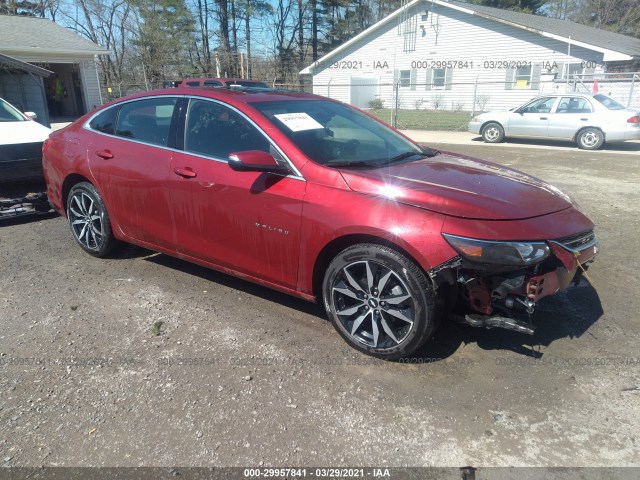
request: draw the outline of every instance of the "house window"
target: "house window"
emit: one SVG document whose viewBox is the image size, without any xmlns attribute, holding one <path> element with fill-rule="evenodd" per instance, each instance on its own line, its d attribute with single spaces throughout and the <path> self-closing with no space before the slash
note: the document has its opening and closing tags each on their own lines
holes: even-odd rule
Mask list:
<svg viewBox="0 0 640 480">
<path fill-rule="evenodd" d="M 532 72 L 532 66 L 524 66 L 516 68 L 515 73 L 514 80 L 515 84 L 515 88 L 520 89 L 527 89 L 531 88 Z"/>
<path fill-rule="evenodd" d="M 567 67 L 566 74 L 565 78 L 570 80 L 574 78 L 574 75 L 582 75 L 583 73 L 583 69 L 582 65 L 578 63 L 573 63 L 575 64 L 568 64 Z"/>
<path fill-rule="evenodd" d="M 434 69 L 433 72 L 432 87 L 435 89 L 444 89 L 446 82 L 446 71 L 445 67 L 440 69 Z"/>
<path fill-rule="evenodd" d="M 410 87 L 411 83 L 411 71 L 409 70 L 402 70 L 400 71 L 399 80 L 399 86 L 402 87 Z"/>
<path fill-rule="evenodd" d="M 452 87 L 452 80 L 453 68 L 438 68 L 436 69 L 427 69 L 426 74 L 426 90 L 450 90 Z"/>
</svg>

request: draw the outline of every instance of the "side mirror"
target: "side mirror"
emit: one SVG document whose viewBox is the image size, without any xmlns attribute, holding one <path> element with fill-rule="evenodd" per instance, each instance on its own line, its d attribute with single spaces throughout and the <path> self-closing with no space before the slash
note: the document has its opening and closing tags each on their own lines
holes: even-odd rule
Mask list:
<svg viewBox="0 0 640 480">
<path fill-rule="evenodd" d="M 228 163 L 231 169 L 238 171 L 253 171 L 279 173 L 288 173 L 289 171 L 288 167 L 277 162 L 273 156 L 265 152 L 257 150 L 247 150 L 249 151 L 235 152 L 230 154 Z"/>
<path fill-rule="evenodd" d="M 24 112 L 24 115 L 28 117 L 32 120 L 36 121 L 37 119 L 38 118 L 36 113 L 35 112 L 27 111 L 29 112 Z"/>
</svg>

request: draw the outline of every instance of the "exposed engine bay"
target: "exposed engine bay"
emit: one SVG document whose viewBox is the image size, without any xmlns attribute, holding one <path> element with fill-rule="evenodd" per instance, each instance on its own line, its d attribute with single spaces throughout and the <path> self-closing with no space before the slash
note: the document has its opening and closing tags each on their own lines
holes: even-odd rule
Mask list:
<svg viewBox="0 0 640 480">
<path fill-rule="evenodd" d="M 502 328 L 532 335 L 536 329 L 531 323 L 520 320 L 514 317 L 524 314 L 529 316 L 534 313 L 537 302 L 566 288 L 572 283 L 577 285 L 598 253 L 598 243 L 594 231 L 589 231 L 563 238 L 545 242 L 548 253 L 539 255 L 542 260 L 524 268 L 518 268 L 478 261 L 470 258 L 470 254 L 477 253 L 469 249 L 460 248 L 461 255 L 430 271 L 429 275 L 437 288 L 447 285 L 451 288 L 446 300 L 450 310 L 449 315 L 454 321 L 482 328 Z"/>
</svg>

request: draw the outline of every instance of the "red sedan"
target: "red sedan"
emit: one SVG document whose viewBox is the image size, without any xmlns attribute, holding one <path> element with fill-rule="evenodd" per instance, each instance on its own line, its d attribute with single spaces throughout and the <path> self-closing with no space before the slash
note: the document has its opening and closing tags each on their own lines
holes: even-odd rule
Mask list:
<svg viewBox="0 0 640 480">
<path fill-rule="evenodd" d="M 333 100 L 306 94 L 183 88 L 149 92 L 120 99 L 90 113 L 51 136 L 44 146 L 44 169 L 49 199 L 57 211 L 68 218 L 73 236 L 85 251 L 97 257 L 107 256 L 120 241 L 132 243 L 222 271 L 312 301 L 321 301 L 338 333 L 353 347 L 378 357 L 391 359 L 409 356 L 429 339 L 440 317 L 454 318 L 474 326 L 507 328 L 532 334 L 534 328 L 517 317 L 532 312 L 538 300 L 568 286 L 595 256 L 598 247 L 592 224 L 560 190 L 524 173 L 484 161 L 421 147 L 381 122 L 356 109 Z"/>
</svg>

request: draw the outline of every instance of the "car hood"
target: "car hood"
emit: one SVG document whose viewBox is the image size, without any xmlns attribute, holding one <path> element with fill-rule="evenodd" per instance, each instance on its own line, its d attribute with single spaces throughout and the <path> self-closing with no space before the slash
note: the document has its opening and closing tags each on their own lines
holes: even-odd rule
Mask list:
<svg viewBox="0 0 640 480">
<path fill-rule="evenodd" d="M 509 118 L 509 116 L 515 112 L 512 110 L 495 110 L 477 115 L 476 116 L 477 118 L 483 120 L 500 120 Z"/>
<path fill-rule="evenodd" d="M 48 128 L 34 121 L 12 121 L 10 122 L 0 122 L 0 145 L 4 145 L 28 143 L 44 142 L 52 131 Z"/>
<path fill-rule="evenodd" d="M 348 186 L 356 192 L 388 198 L 398 202 L 453 216 L 472 219 L 509 220 L 530 218 L 563 210 L 572 206 L 571 199 L 556 188 L 536 178 L 515 170 L 496 164 L 469 157 L 443 152 L 437 156 L 407 163 L 372 169 L 340 169 L 341 173 Z"/>
</svg>

